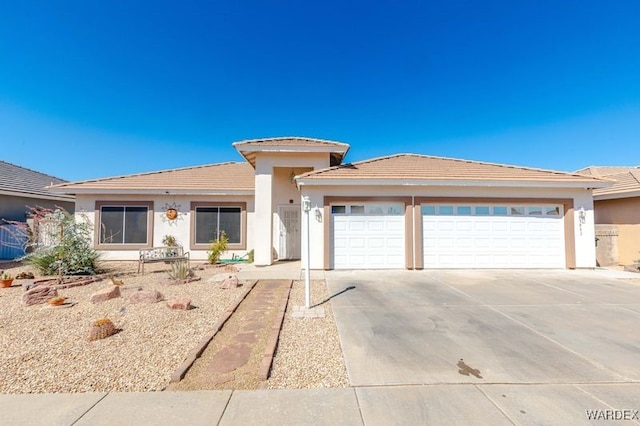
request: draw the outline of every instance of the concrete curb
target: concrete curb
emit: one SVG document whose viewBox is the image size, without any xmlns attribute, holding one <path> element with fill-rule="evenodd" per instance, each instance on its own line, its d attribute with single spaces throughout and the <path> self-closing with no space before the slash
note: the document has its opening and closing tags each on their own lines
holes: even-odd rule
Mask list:
<svg viewBox="0 0 640 426">
<path fill-rule="evenodd" d="M 254 280 L 237 299 L 236 303 L 231 307 L 225 310 L 210 332 L 188 353 L 185 359 L 178 367 L 171 376 L 170 384 L 180 382 L 184 377 L 197 358 L 199 358 L 208 345 L 217 333 L 221 330 L 224 325 L 253 288 L 254 288 L 258 280 Z"/>
<path fill-rule="evenodd" d="M 279 317 L 275 324 L 271 329 L 271 331 L 267 337 L 266 342 L 265 352 L 263 356 L 258 374 L 258 380 L 264 381 L 268 379 L 277 345 L 281 328 L 284 320 L 293 283 L 293 280 L 290 280 L 289 286 L 286 297 L 281 304 L 278 313 L 279 313 Z"/>
</svg>

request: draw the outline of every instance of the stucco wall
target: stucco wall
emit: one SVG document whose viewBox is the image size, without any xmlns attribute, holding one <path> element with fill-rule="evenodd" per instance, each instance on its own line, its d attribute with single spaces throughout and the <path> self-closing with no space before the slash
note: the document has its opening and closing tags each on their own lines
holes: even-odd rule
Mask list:
<svg viewBox="0 0 640 426">
<path fill-rule="evenodd" d="M 168 234 L 175 236 L 179 244 L 189 251 L 191 259 L 198 261 L 207 259 L 207 250 L 190 250 L 191 240 L 190 232 L 191 220 L 190 206 L 192 201 L 203 202 L 247 202 L 247 208 L 247 245 L 246 250 L 231 250 L 224 253 L 222 258 L 228 258 L 235 254 L 241 256 L 254 248 L 254 206 L 253 197 L 239 196 L 178 196 L 168 195 L 164 196 L 156 195 L 145 196 L 103 195 L 98 196 L 92 195 L 78 195 L 76 199 L 76 217 L 81 220 L 85 216 L 93 225 L 95 230 L 95 201 L 153 201 L 154 208 L 152 246 L 161 246 L 163 237 Z M 101 250 L 104 260 L 138 260 L 138 249 L 132 250 Z M 179 213 L 177 219 L 171 221 L 166 218 L 166 207 L 175 205 Z"/>
<path fill-rule="evenodd" d="M 594 202 L 595 206 L 595 220 L 597 225 L 611 225 L 617 228 L 617 254 L 614 264 L 627 265 L 634 264 L 640 257 L 640 197 L 633 197 L 631 198 L 626 198 L 606 200 L 597 200 Z"/>
<path fill-rule="evenodd" d="M 275 227 L 278 202 L 287 203 L 290 198 L 294 200 L 294 204 L 300 204 L 300 195 L 295 186 L 285 182 L 284 187 L 281 182 L 276 182 L 276 179 L 287 179 L 291 169 L 301 170 L 305 168 L 312 170 L 328 167 L 330 162 L 329 152 L 308 152 L 304 153 L 286 152 L 258 152 L 256 158 L 255 203 L 255 265 L 268 265 L 272 263 L 278 242 Z M 298 193 L 293 199 L 294 190 Z M 275 176 L 273 170 L 278 171 Z"/>
<path fill-rule="evenodd" d="M 74 202 L 59 201 L 35 198 L 10 196 L 8 195 L 0 195 L 0 224 L 2 219 L 22 222 L 26 221 L 26 213 L 28 209 L 28 206 L 34 207 L 39 206 L 54 209 L 57 207 L 63 207 L 66 211 L 74 213 Z"/>
<path fill-rule="evenodd" d="M 310 197 L 313 208 L 311 215 L 310 231 L 311 251 L 311 269 L 320 269 L 324 268 L 324 227 L 323 222 L 331 219 L 323 217 L 323 201 L 325 195 L 338 196 L 367 196 L 372 197 L 395 196 L 426 197 L 477 197 L 516 198 L 549 198 L 572 199 L 574 204 L 574 224 L 576 268 L 592 268 L 596 266 L 594 217 L 591 191 L 584 189 L 497 188 L 483 187 L 434 187 L 418 188 L 405 186 L 383 187 L 362 186 L 352 187 L 329 186 L 323 187 L 305 186 L 302 192 Z M 584 223 L 581 223 L 579 215 L 580 208 L 584 209 Z M 320 210 L 320 215 L 315 214 L 315 210 Z M 305 248 L 303 238 L 303 254 Z"/>
<path fill-rule="evenodd" d="M 640 224 L 640 197 L 634 197 L 630 198 L 626 198 L 607 200 L 595 200 L 595 224 L 614 224 L 635 225 Z"/>
</svg>

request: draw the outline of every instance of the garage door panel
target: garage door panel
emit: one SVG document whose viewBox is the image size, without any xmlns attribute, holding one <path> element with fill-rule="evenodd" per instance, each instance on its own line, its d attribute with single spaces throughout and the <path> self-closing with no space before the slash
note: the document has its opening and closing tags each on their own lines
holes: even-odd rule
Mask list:
<svg viewBox="0 0 640 426">
<path fill-rule="evenodd" d="M 390 209 L 386 207 L 377 209 L 373 207 L 365 208 L 370 214 L 364 214 L 350 215 L 348 207 L 345 214 L 332 214 L 333 228 L 333 257 L 335 269 L 350 269 L 405 268 L 404 216 L 399 214 L 386 214 Z M 391 211 L 405 211 L 402 207 Z M 383 212 L 384 214 L 373 214 L 376 212 Z"/>
<path fill-rule="evenodd" d="M 355 221 L 350 221 L 348 224 L 348 228 L 349 232 L 361 232 L 366 230 L 366 226 L 364 221 L 362 220 L 353 220 Z"/>
<path fill-rule="evenodd" d="M 517 209 L 505 208 L 495 209 L 496 215 L 491 217 L 489 208 L 472 208 L 472 212 L 481 212 L 476 215 L 468 213 L 468 209 L 459 215 L 446 213 L 440 216 L 438 208 L 423 209 L 423 248 L 425 268 L 449 267 L 462 268 L 565 268 L 564 225 L 563 216 L 538 216 L 541 208 L 527 210 L 528 206 L 519 205 Z M 547 211 L 550 207 L 546 207 L 541 211 Z"/>
<path fill-rule="evenodd" d="M 349 248 L 352 249 L 362 248 L 366 248 L 366 242 L 364 238 L 360 238 L 356 237 L 354 238 L 350 238 L 348 244 Z"/>
</svg>

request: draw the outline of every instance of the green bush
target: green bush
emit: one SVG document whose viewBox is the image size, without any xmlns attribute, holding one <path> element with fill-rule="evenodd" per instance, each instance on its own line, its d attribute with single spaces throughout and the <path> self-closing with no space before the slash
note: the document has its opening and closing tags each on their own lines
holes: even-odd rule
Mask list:
<svg viewBox="0 0 640 426">
<path fill-rule="evenodd" d="M 218 263 L 223 252 L 227 250 L 228 241 L 228 237 L 226 235 L 224 231 L 220 233 L 220 237 L 211 241 L 211 245 L 208 251 L 208 259 L 209 263 L 213 264 Z"/>
<path fill-rule="evenodd" d="M 100 255 L 91 245 L 92 229 L 91 223 L 85 218 L 81 221 L 76 221 L 73 215 L 65 211 L 58 209 L 44 216 L 44 219 L 49 225 L 44 229 L 43 240 L 50 242 L 45 247 L 35 242 L 30 243 L 35 250 L 24 257 L 25 262 L 34 266 L 42 275 L 70 275 L 95 274 L 98 267 Z"/>
</svg>

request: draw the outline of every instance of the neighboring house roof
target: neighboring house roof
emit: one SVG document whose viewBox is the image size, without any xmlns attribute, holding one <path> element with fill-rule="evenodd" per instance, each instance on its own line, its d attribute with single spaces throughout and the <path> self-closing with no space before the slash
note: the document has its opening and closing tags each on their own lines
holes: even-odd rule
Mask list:
<svg viewBox="0 0 640 426">
<path fill-rule="evenodd" d="M 249 164 L 242 162 L 226 162 L 213 164 L 151 172 L 68 183 L 51 186 L 51 189 L 57 192 L 68 193 L 146 193 L 153 194 L 170 192 L 176 194 L 196 193 L 200 194 L 243 193 L 253 193 L 254 189 L 255 171 Z"/>
<path fill-rule="evenodd" d="M 588 176 L 563 172 L 466 160 L 411 154 L 397 154 L 309 172 L 297 177 L 298 182 L 302 184 L 334 184 L 344 179 L 346 184 L 353 183 L 359 180 L 370 182 L 375 181 L 380 184 L 399 185 L 417 183 L 436 185 L 455 185 L 470 184 L 493 185 L 507 185 L 511 183 L 519 185 L 531 182 L 550 186 L 601 187 L 611 184 L 605 180 Z"/>
<path fill-rule="evenodd" d="M 640 197 L 640 166 L 592 166 L 575 172 L 582 174 L 605 178 L 613 182 L 611 186 L 594 190 L 594 199 L 612 199 L 619 198 Z"/>
<path fill-rule="evenodd" d="M 337 165 L 341 163 L 350 146 L 345 143 L 319 139 L 300 137 L 280 137 L 276 138 L 255 139 L 236 142 L 232 144 L 244 158 L 255 168 L 256 152 L 329 152 L 331 156 L 331 165 Z"/>
<path fill-rule="evenodd" d="M 0 160 L 0 194 L 18 196 L 32 198 L 48 199 L 62 201 L 74 201 L 74 197 L 69 195 L 63 195 L 55 193 L 46 188 L 49 185 L 62 183 L 67 181 L 62 179 L 45 174 Z"/>
</svg>

